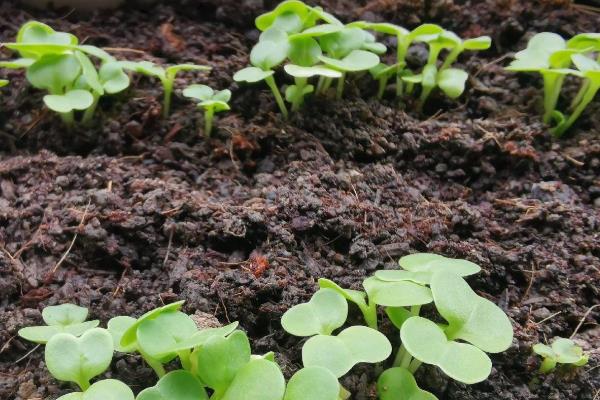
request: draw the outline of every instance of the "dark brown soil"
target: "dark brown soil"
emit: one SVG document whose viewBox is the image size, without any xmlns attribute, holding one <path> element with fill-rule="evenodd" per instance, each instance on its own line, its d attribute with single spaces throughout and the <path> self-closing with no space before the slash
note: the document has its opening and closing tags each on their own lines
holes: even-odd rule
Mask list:
<svg viewBox="0 0 600 400">
<path fill-rule="evenodd" d="M 333 0 L 323 5 L 344 19 L 384 19 L 407 26 L 433 20 L 463 36 L 489 34 L 496 40 L 493 50 L 461 59 L 472 75 L 467 93 L 457 103 L 434 97 L 424 115 L 418 115 L 410 103 L 399 107 L 391 98 L 382 102 L 371 99 L 375 85 L 363 80 L 349 87 L 345 101 L 315 99 L 288 123 L 281 121 L 269 94 L 261 86 L 239 87 L 229 78 L 247 62 L 247 53 L 256 38 L 252 18 L 276 3 L 269 0 L 179 0 L 177 6 L 160 6 L 146 12 L 132 9 L 82 16 L 64 10 L 40 13 L 0 3 L 0 40 L 9 41 L 23 22 L 33 17 L 99 46 L 136 49 L 117 53 L 121 58 L 145 57 L 159 61 L 207 63 L 215 67 L 208 77 L 185 77 L 234 91 L 233 111 L 220 117 L 213 140 L 198 137 L 198 114 L 191 103 L 176 99 L 172 116 L 166 122 L 160 119 L 160 89 L 142 77 L 128 93 L 103 101 L 95 127 L 68 132 L 41 106 L 40 93 L 28 87 L 20 72 L 2 72 L 12 80 L 0 97 L 0 323 L 0 399 L 54 399 L 70 389 L 51 378 L 44 367 L 42 351 L 15 336 L 20 327 L 41 323 L 40 310 L 46 305 L 71 301 L 91 308 L 91 315 L 104 321 L 117 314 L 138 315 L 165 302 L 186 299 L 185 311 L 212 313 L 222 322 L 237 320 L 252 338 L 255 353 L 274 350 L 287 376 L 299 367 L 301 342 L 283 332 L 278 320 L 287 308 L 311 297 L 317 277 L 327 277 L 357 289 L 364 277 L 381 268 L 393 268 L 398 257 L 416 251 L 429 251 L 476 261 L 485 271 L 469 281 L 475 289 L 504 308 L 515 325 L 515 341 L 507 352 L 493 356 L 494 370 L 487 381 L 471 386 L 455 383 L 433 368 L 425 367 L 417 378 L 423 387 L 448 400 L 521 399 L 592 400 L 600 397 L 600 310 L 591 311 L 575 338 L 592 356 L 587 366 L 542 377 L 531 386 L 539 360 L 531 356 L 531 344 L 560 335 L 569 337 L 589 307 L 600 302 L 600 107 L 595 103 L 567 139 L 554 141 L 539 120 L 539 79 L 505 72 L 500 57 L 523 46 L 530 33 L 548 30 L 566 35 L 597 30 L 600 15 L 591 9 L 563 6 L 567 1 L 503 1 Z M 109 375 L 124 380 L 137 390 L 152 383 L 153 375 L 136 356 L 117 356 Z M 374 378 L 371 366 L 360 366 L 342 380 L 355 399 L 374 399 Z M 65 261 L 56 266 L 77 235 Z"/>
</svg>

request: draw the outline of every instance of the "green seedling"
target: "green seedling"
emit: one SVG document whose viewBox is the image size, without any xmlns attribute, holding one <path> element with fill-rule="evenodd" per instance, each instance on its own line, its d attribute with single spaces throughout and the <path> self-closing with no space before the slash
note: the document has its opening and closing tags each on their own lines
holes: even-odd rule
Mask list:
<svg viewBox="0 0 600 400">
<path fill-rule="evenodd" d="M 0 79 L 0 87 L 4 87 L 8 85 L 9 83 L 9 81 L 4 79 Z"/>
<path fill-rule="evenodd" d="M 98 326 L 99 320 L 85 321 L 88 315 L 88 309 L 71 304 L 61 304 L 63 305 L 45 307 L 42 312 L 42 317 L 47 326 L 38 326 L 26 327 L 19 330 L 18 335 L 29 341 L 41 344 L 45 344 L 54 336 L 60 333 L 67 333 L 75 336 L 79 336 L 89 330 Z"/>
<path fill-rule="evenodd" d="M 277 104 L 283 116 L 287 119 L 288 115 L 288 111 L 274 78 L 274 68 L 281 64 L 286 58 L 290 47 L 286 33 L 276 28 L 272 28 L 262 33 L 259 43 L 251 50 L 250 59 L 251 67 L 244 68 L 236 73 L 233 78 L 236 82 L 256 83 L 264 80 L 274 95 Z"/>
<path fill-rule="evenodd" d="M 540 343 L 533 346 L 533 351 L 537 354 L 541 356 L 543 360 L 539 369 L 540 373 L 548 373 L 554 370 L 557 366 L 557 364 L 569 364 L 578 367 L 586 365 L 589 359 L 588 355 L 584 353 L 581 347 L 575 344 L 572 340 L 560 337 L 556 337 L 550 346 Z"/>
<path fill-rule="evenodd" d="M 147 388 L 141 391 L 136 398 L 136 400 L 208 400 L 209 397 L 201 381 L 189 372 L 182 370 L 177 370 L 168 373 L 161 378 L 155 386 Z"/>
<path fill-rule="evenodd" d="M 24 68 L 27 72 L 27 79 L 34 87 L 47 90 L 49 94 L 44 97 L 44 102 L 48 108 L 58 113 L 69 128 L 75 124 L 74 111 L 85 111 L 81 122 L 87 125 L 92 119 L 100 97 L 105 94 L 114 94 L 125 90 L 129 85 L 129 79 L 114 58 L 104 51 L 93 46 L 78 44 L 78 39 L 72 34 L 54 31 L 51 27 L 36 21 L 32 21 L 23 25 L 18 33 L 16 42 L 3 44 L 8 48 L 18 51 L 22 58 L 0 63 L 3 68 Z M 101 66 L 99 72 L 88 56 L 93 56 L 101 60 Z"/>
<path fill-rule="evenodd" d="M 339 400 L 341 389 L 336 376 L 326 368 L 315 366 L 302 368 L 292 376 L 289 381 L 285 393 L 284 400 L 303 400 L 307 399 L 316 400 Z"/>
<path fill-rule="evenodd" d="M 491 41 L 490 37 L 486 36 L 464 40 L 464 41 L 452 32 L 448 31 L 444 31 L 438 34 L 420 35 L 414 40 L 426 42 L 429 47 L 429 53 L 427 63 L 424 67 L 422 73 L 417 75 L 403 77 L 404 81 L 412 83 L 420 83 L 422 88 L 419 103 L 419 108 L 422 108 L 432 91 L 436 88 L 440 89 L 449 97 L 454 99 L 460 96 L 464 91 L 466 82 L 468 75 L 465 71 L 451 67 L 461 53 L 467 50 L 475 51 L 488 49 L 491 45 Z M 439 68 L 437 65 L 438 59 L 442 50 L 448 50 L 445 60 Z"/>
<path fill-rule="evenodd" d="M 381 374 L 377 382 L 377 391 L 380 400 L 437 400 L 437 397 L 430 393 L 419 388 L 413 375 L 411 372 L 404 368 L 396 367 L 385 370 L 382 374 Z"/>
<path fill-rule="evenodd" d="M 292 335 L 299 336 L 312 336 L 317 334 L 330 335 L 336 329 L 340 327 L 345 323 L 348 312 L 348 305 L 346 299 L 334 289 L 329 289 L 325 288 L 318 291 L 314 294 L 309 302 L 300 304 L 294 306 L 284 313 L 281 322 L 283 328 Z"/>
<path fill-rule="evenodd" d="M 192 64 L 181 64 L 170 66 L 165 68 L 148 61 L 133 62 L 129 61 L 120 62 L 120 64 L 123 68 L 140 74 L 158 79 L 161 83 L 163 88 L 163 117 L 166 118 L 170 113 L 173 92 L 176 75 L 180 72 L 187 71 L 209 71 L 211 67 Z"/>
<path fill-rule="evenodd" d="M 362 326 L 352 326 L 340 332 L 337 336 L 319 335 L 314 336 L 307 340 L 302 350 L 302 358 L 304 367 L 317 366 L 326 368 L 337 377 L 343 376 L 355 365 L 362 362 L 371 363 L 378 363 L 388 358 L 392 351 L 391 342 L 381 333 L 374 329 Z"/>
<path fill-rule="evenodd" d="M 228 103 L 231 97 L 231 91 L 227 89 L 215 92 L 210 86 L 195 84 L 184 89 L 183 94 L 186 97 L 194 99 L 198 101 L 198 107 L 204 109 L 204 133 L 206 137 L 210 137 L 212 130 L 214 114 L 218 112 L 226 111 L 230 110 Z"/>
<path fill-rule="evenodd" d="M 47 368 L 56 379 L 75 383 L 85 392 L 90 386 L 90 380 L 103 372 L 109 367 L 113 354 L 113 343 L 111 334 L 106 329 L 93 328 L 79 337 L 66 333 L 60 333 L 53 336 L 46 345 L 45 352 L 45 360 Z"/>
<path fill-rule="evenodd" d="M 88 389 L 83 392 L 75 392 L 64 395 L 58 398 L 57 400 L 134 400 L 135 397 L 131 389 L 121 381 L 113 379 L 105 379 L 97 382 L 91 385 Z"/>
</svg>

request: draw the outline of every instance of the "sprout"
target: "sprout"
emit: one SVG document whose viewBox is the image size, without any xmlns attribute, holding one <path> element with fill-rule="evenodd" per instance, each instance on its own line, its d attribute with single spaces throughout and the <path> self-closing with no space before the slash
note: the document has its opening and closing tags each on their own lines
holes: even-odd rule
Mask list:
<svg viewBox="0 0 600 400">
<path fill-rule="evenodd" d="M 60 333 L 53 336 L 46 345 L 45 352 L 45 362 L 49 371 L 56 379 L 75 383 L 85 392 L 90 386 L 90 379 L 102 373 L 109 367 L 113 354 L 113 344 L 111 334 L 103 328 L 93 328 L 79 337 L 66 333 Z"/>
<path fill-rule="evenodd" d="M 48 108 L 58 113 L 69 128 L 75 124 L 74 111 L 85 111 L 81 123 L 88 124 L 92 119 L 100 97 L 105 94 L 114 94 L 125 90 L 129 85 L 129 79 L 115 59 L 103 50 L 87 45 L 79 45 L 76 37 L 68 33 L 55 31 L 50 27 L 34 20 L 23 25 L 20 29 L 15 43 L 5 43 L 5 47 L 18 51 L 22 58 L 0 63 L 2 67 L 14 69 L 23 68 L 27 71 L 26 75 L 28 80 L 34 87 L 47 90 L 49 94 L 44 97 L 44 102 Z M 99 72 L 88 56 L 93 56 L 101 60 L 101 66 Z"/>
<path fill-rule="evenodd" d="M 105 379 L 92 384 L 85 392 L 75 392 L 64 395 L 58 398 L 57 400 L 104 400 L 108 399 L 129 400 L 134 400 L 134 395 L 131 389 L 121 381 L 113 379 Z"/>
<path fill-rule="evenodd" d="M 570 364 L 577 367 L 586 365 L 589 359 L 589 356 L 583 352 L 582 348 L 576 345 L 572 340 L 559 337 L 553 339 L 551 346 L 539 343 L 533 346 L 533 351 L 538 355 L 542 356 L 543 360 L 539 370 L 542 373 L 548 373 L 554 370 L 558 364 Z"/>
<path fill-rule="evenodd" d="M 340 377 L 347 373 L 355 364 L 362 362 L 375 363 L 380 362 L 388 358 L 391 353 L 392 349 L 390 342 L 383 334 L 374 329 L 362 326 L 353 326 L 344 330 L 336 336 L 318 335 L 311 337 L 305 344 L 302 349 L 302 359 L 305 367 L 318 366 L 326 368 L 337 377 Z"/>
<path fill-rule="evenodd" d="M 67 333 L 75 336 L 79 336 L 89 330 L 98 326 L 99 320 L 85 321 L 88 315 L 88 309 L 71 304 L 63 304 L 61 305 L 45 307 L 42 312 L 42 317 L 47 326 L 34 326 L 21 328 L 18 333 L 21 337 L 29 341 L 41 344 L 45 344 L 54 336 L 60 333 Z"/>
<path fill-rule="evenodd" d="M 395 367 L 385 370 L 380 376 L 377 382 L 377 391 L 380 400 L 437 400 L 437 397 L 430 393 L 419 388 L 412 373 L 404 368 Z"/>
<path fill-rule="evenodd" d="M 208 400 L 209 398 L 202 383 L 194 375 L 189 372 L 181 370 L 177 370 L 168 373 L 164 376 L 152 387 L 147 388 L 141 391 L 136 398 L 136 400 Z"/>
<path fill-rule="evenodd" d="M 310 336 L 318 334 L 329 335 L 336 329 L 340 327 L 345 323 L 348 312 L 348 307 L 346 299 L 339 293 L 336 290 L 324 288 L 316 292 L 308 303 L 299 304 L 289 309 L 283 316 L 281 322 L 283 328 L 289 333 L 296 336 Z"/>
<path fill-rule="evenodd" d="M 177 73 L 184 71 L 207 71 L 211 69 L 211 67 L 192 64 L 180 64 L 171 66 L 164 68 L 148 61 L 133 62 L 129 61 L 124 61 L 119 64 L 125 69 L 151 77 L 157 78 L 161 83 L 163 87 L 163 117 L 167 118 L 170 112 L 172 95 L 174 87 L 174 83 Z"/>
<path fill-rule="evenodd" d="M 215 92 L 213 89 L 208 86 L 195 84 L 187 87 L 183 92 L 183 96 L 198 100 L 198 107 L 204 109 L 204 120 L 205 124 L 204 129 L 204 133 L 206 137 L 210 137 L 214 113 L 230 110 L 228 103 L 231 97 L 231 92 L 227 89 Z"/>
</svg>

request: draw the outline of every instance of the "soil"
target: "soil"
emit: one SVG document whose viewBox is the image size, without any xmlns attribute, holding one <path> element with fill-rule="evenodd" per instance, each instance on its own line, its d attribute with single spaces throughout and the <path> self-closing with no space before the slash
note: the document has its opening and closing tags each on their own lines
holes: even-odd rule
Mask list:
<svg viewBox="0 0 600 400">
<path fill-rule="evenodd" d="M 95 125 L 69 132 L 41 105 L 41 94 L 27 85 L 20 71 L 2 71 L 12 83 L 1 91 L 0 104 L 0 399 L 54 399 L 71 389 L 54 381 L 44 367 L 43 351 L 15 336 L 21 326 L 40 324 L 42 307 L 70 301 L 90 308 L 90 316 L 105 322 L 114 315 L 137 315 L 165 303 L 185 299 L 185 312 L 213 314 L 221 323 L 237 320 L 249 334 L 256 354 L 274 350 L 287 377 L 300 367 L 301 340 L 284 333 L 279 322 L 282 312 L 313 295 L 318 277 L 327 277 L 353 289 L 377 269 L 394 268 L 398 257 L 421 250 L 472 260 L 482 266 L 484 272 L 468 280 L 477 292 L 503 307 L 514 324 L 515 338 L 508 352 L 492 355 L 494 370 L 486 382 L 470 386 L 454 382 L 432 367 L 423 367 L 417 377 L 420 385 L 445 400 L 525 399 L 596 400 L 600 392 L 600 309 L 585 312 L 600 301 L 600 105 L 594 104 L 565 140 L 553 140 L 539 119 L 540 81 L 536 77 L 505 72 L 506 54 L 522 48 L 533 32 L 553 31 L 566 36 L 597 30 L 600 14 L 591 6 L 569 5 L 569 1 L 333 0 L 319 3 L 343 19 L 384 20 L 411 27 L 428 20 L 464 36 L 488 34 L 495 40 L 492 50 L 462 57 L 460 61 L 471 74 L 466 94 L 457 102 L 434 96 L 422 116 L 408 100 L 400 105 L 390 96 L 382 101 L 374 100 L 375 84 L 365 79 L 349 84 L 345 100 L 313 99 L 287 123 L 281 119 L 268 92 L 262 86 L 238 86 L 230 77 L 247 63 L 248 52 L 257 36 L 252 18 L 276 4 L 270 0 L 181 0 L 147 9 L 135 8 L 84 15 L 62 10 L 38 12 L 3 1 L 0 6 L 0 40 L 10 42 L 21 24 L 32 18 L 73 33 L 90 44 L 113 48 L 118 58 L 143 58 L 165 63 L 192 62 L 214 66 L 211 74 L 182 74 L 177 85 L 195 81 L 233 90 L 232 112 L 219 115 L 213 139 L 199 137 L 200 115 L 192 104 L 176 96 L 172 116 L 160 119 L 160 91 L 155 82 L 136 76 L 134 88 L 119 96 L 103 99 Z M 586 367 L 537 376 L 538 358 L 531 356 L 531 345 L 558 336 L 569 337 L 582 319 L 576 339 L 592 357 Z M 124 380 L 137 391 L 153 382 L 153 373 L 134 355 L 117 355 L 108 376 Z M 373 369 L 367 365 L 357 367 L 341 381 L 356 399 L 375 399 Z M 424 57 L 418 49 L 411 54 L 412 62 Z"/>
</svg>

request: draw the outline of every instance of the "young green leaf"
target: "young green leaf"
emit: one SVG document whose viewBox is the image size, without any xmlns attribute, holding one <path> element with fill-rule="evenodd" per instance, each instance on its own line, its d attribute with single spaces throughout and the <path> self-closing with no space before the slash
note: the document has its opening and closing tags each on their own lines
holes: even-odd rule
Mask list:
<svg viewBox="0 0 600 400">
<path fill-rule="evenodd" d="M 121 381 L 113 379 L 104 379 L 93 384 L 84 392 L 76 392 L 67 394 L 60 397 L 56 400 L 134 400 L 134 395 L 131 389 Z"/>
<path fill-rule="evenodd" d="M 168 373 L 159 380 L 155 386 L 145 389 L 138 394 L 135 400 L 208 400 L 209 398 L 201 382 L 189 372 L 182 370 L 177 370 Z"/>
<path fill-rule="evenodd" d="M 322 49 L 330 58 L 337 59 L 341 59 L 347 56 L 352 52 L 361 48 L 365 42 L 365 37 L 362 29 L 358 28 L 347 27 L 337 32 L 325 35 L 319 37 L 319 42 Z"/>
<path fill-rule="evenodd" d="M 108 321 L 107 328 L 113 339 L 113 343 L 115 351 L 122 352 L 133 352 L 136 348 L 136 343 L 131 343 L 129 346 L 125 347 L 120 344 L 123 335 L 132 325 L 136 323 L 136 319 L 128 316 L 118 316 L 112 318 Z"/>
<path fill-rule="evenodd" d="M 437 366 L 450 377 L 463 383 L 472 384 L 485 380 L 491 372 L 491 362 L 488 356 L 480 349 L 470 344 L 456 342 L 448 339 L 442 329 L 435 323 L 425 318 L 414 316 L 405 321 L 401 330 L 401 337 L 402 343 L 413 357 L 425 363 Z"/>
<path fill-rule="evenodd" d="M 330 78 L 340 78 L 342 75 L 342 73 L 322 65 L 316 65 L 308 67 L 291 64 L 284 65 L 284 70 L 290 75 L 297 78 L 309 78 L 315 76 L 322 76 Z"/>
<path fill-rule="evenodd" d="M 370 277 L 364 280 L 363 285 L 368 295 L 370 301 L 379 305 L 397 307 L 410 306 L 427 304 L 433 301 L 430 289 L 426 287 L 410 281 L 385 281 L 381 280 L 376 277 Z"/>
<path fill-rule="evenodd" d="M 338 32 L 344 29 L 343 25 L 333 24 L 323 24 L 321 25 L 313 26 L 299 33 L 288 36 L 291 41 L 302 38 L 318 37 Z"/>
<path fill-rule="evenodd" d="M 340 386 L 336 377 L 328 370 L 322 367 L 314 366 L 301 369 L 292 376 L 288 383 L 285 393 L 284 400 L 339 400 L 339 396 Z"/>
<path fill-rule="evenodd" d="M 433 275 L 431 287 L 436 308 L 449 325 L 445 332 L 450 340 L 461 339 L 469 342 L 486 352 L 495 353 L 504 351 L 510 346 L 513 336 L 513 331 L 511 323 L 507 316 L 500 308 L 490 301 L 477 295 L 462 278 L 452 272 L 438 272 Z"/>
<path fill-rule="evenodd" d="M 214 336 L 208 339 L 203 345 L 195 351 L 196 363 L 198 370 L 198 375 L 205 384 L 212 388 L 218 393 L 223 394 L 230 385 L 236 376 L 251 359 L 251 352 L 249 340 L 244 332 L 238 330 L 234 332 L 226 338 L 219 336 Z"/>
<path fill-rule="evenodd" d="M 465 71 L 458 69 L 452 68 L 448 68 L 440 71 L 437 78 L 437 84 L 439 87 L 449 98 L 454 99 L 458 98 L 464 92 L 465 88 L 465 83 L 469 75 Z"/>
<path fill-rule="evenodd" d="M 271 70 L 265 71 L 257 67 L 247 67 L 236 72 L 233 77 L 234 81 L 239 82 L 244 82 L 253 83 L 258 82 L 264 80 L 268 77 L 271 77 L 275 72 Z"/>
<path fill-rule="evenodd" d="M 239 371 L 223 396 L 220 400 L 282 400 L 285 392 L 285 380 L 278 366 L 274 363 L 265 359 L 255 359 L 250 361 L 243 367 Z"/>
<path fill-rule="evenodd" d="M 379 57 L 375 54 L 368 51 L 360 50 L 353 50 L 346 56 L 340 59 L 331 58 L 323 55 L 319 57 L 322 62 L 332 68 L 340 71 L 349 72 L 355 72 L 368 70 L 379 64 Z"/>
<path fill-rule="evenodd" d="M 442 271 L 451 272 L 461 277 L 473 275 L 481 271 L 480 266 L 472 262 L 467 260 L 450 258 L 431 253 L 416 253 L 400 258 L 399 263 L 400 267 L 408 271 L 427 274 L 432 277 L 435 272 Z"/>
<path fill-rule="evenodd" d="M 406 320 L 414 315 L 407 308 L 403 307 L 386 307 L 385 310 L 386 314 L 390 320 L 396 328 L 401 329 L 403 324 Z"/>
<path fill-rule="evenodd" d="M 289 333 L 296 336 L 310 336 L 318 334 L 329 335 L 336 329 L 340 327 L 345 323 L 348 312 L 348 307 L 347 302 L 343 296 L 333 289 L 321 289 L 314 294 L 309 302 L 296 305 L 289 309 L 283 316 L 281 320 L 282 327 Z"/>
<path fill-rule="evenodd" d="M 263 14 L 256 18 L 255 23 L 256 26 L 259 30 L 264 31 L 272 27 L 278 17 L 285 14 L 292 14 L 297 16 L 302 22 L 307 17 L 310 11 L 310 7 L 309 7 L 301 1 L 295 0 L 287 0 L 279 4 L 273 11 Z"/>
<path fill-rule="evenodd" d="M 68 113 L 77 110 L 84 110 L 90 107 L 94 103 L 94 98 L 91 93 L 85 90 L 80 90 L 71 90 L 62 95 L 44 95 L 43 100 L 47 107 L 52 110 L 59 113 Z"/>
<path fill-rule="evenodd" d="M 35 61 L 34 59 L 28 58 L 20 58 L 18 59 L 6 61 L 0 61 L 0 68 L 15 69 L 20 69 L 27 68 L 32 65 Z"/>
<path fill-rule="evenodd" d="M 45 362 L 50 373 L 57 379 L 77 383 L 84 392 L 90 385 L 89 380 L 105 371 L 110 364 L 113 354 L 113 346 L 111 334 L 104 329 L 95 328 L 86 332 L 79 338 L 69 334 L 61 333 L 53 336 L 48 342 L 45 349 Z"/>
<path fill-rule="evenodd" d="M 374 329 L 362 326 L 353 326 L 344 330 L 336 336 L 317 335 L 310 338 L 305 344 L 302 349 L 302 359 L 305 367 L 318 366 L 326 368 L 333 373 L 336 377 L 340 377 L 347 373 L 355 364 L 362 362 L 375 363 L 380 362 L 388 358 L 392 350 L 391 344 L 383 334 Z"/>
<path fill-rule="evenodd" d="M 162 312 L 153 319 L 146 319 L 139 324 L 136 335 L 137 339 L 137 347 L 145 354 L 154 359 L 166 362 L 174 358 L 176 354 L 173 350 L 179 343 L 189 338 L 198 331 L 195 322 L 187 315 L 178 311 Z"/>
<path fill-rule="evenodd" d="M 538 71 L 549 67 L 549 57 L 555 52 L 566 48 L 566 41 L 559 35 L 554 33 L 545 32 L 534 35 L 529 41 L 526 49 L 515 53 L 515 60 L 505 69 L 512 71 Z"/>
<path fill-rule="evenodd" d="M 333 281 L 320 277 L 318 281 L 320 288 L 326 288 L 333 289 L 344 297 L 348 301 L 350 301 L 357 305 L 363 314 L 368 326 L 374 329 L 377 329 L 377 323 L 376 304 L 372 302 L 369 306 L 366 300 L 366 294 L 365 292 L 349 289 L 343 289 Z"/>
<path fill-rule="evenodd" d="M 301 38 L 291 39 L 289 43 L 288 57 L 292 63 L 301 66 L 308 67 L 312 66 L 318 62 L 322 52 L 318 42 L 314 39 L 308 37 L 306 38 Z"/>
<path fill-rule="evenodd" d="M 198 331 L 190 337 L 177 343 L 177 344 L 172 347 L 172 351 L 177 352 L 194 348 L 204 345 L 207 341 L 209 339 L 216 336 L 226 337 L 235 331 L 238 326 L 238 322 L 233 322 L 233 323 L 217 328 L 211 328 L 203 329 Z"/>
<path fill-rule="evenodd" d="M 20 28 L 17 34 L 16 42 L 19 44 L 35 44 L 78 45 L 78 39 L 73 35 L 69 33 L 56 31 L 47 25 L 37 21 L 29 21 Z M 48 46 L 45 50 L 43 46 L 37 49 L 21 50 L 19 51 L 22 57 L 27 58 L 38 59 L 53 48 Z"/>
<path fill-rule="evenodd" d="M 282 63 L 286 59 L 289 48 L 289 43 L 285 42 L 268 40 L 262 40 L 254 46 L 250 54 L 250 61 L 252 65 L 258 67 L 264 71 L 268 71 Z"/>
<path fill-rule="evenodd" d="M 135 321 L 123 334 L 121 339 L 120 346 L 124 347 L 128 347 L 135 344 L 137 340 L 137 329 L 141 323 L 147 320 L 151 320 L 156 318 L 163 313 L 173 312 L 179 310 L 185 301 L 181 301 L 175 302 L 152 310 L 144 314 Z"/>
<path fill-rule="evenodd" d="M 596 51 L 600 51 L 600 33 L 583 33 L 575 36 L 567 41 L 567 48 L 572 49 L 582 50 L 587 52 Z"/>
<path fill-rule="evenodd" d="M 46 55 L 34 63 L 28 68 L 26 73 L 28 81 L 36 88 L 49 90 L 50 94 L 63 94 L 65 89 L 73 84 L 81 72 L 81 67 L 79 62 L 75 56 L 70 54 L 62 54 L 60 55 Z"/>
<path fill-rule="evenodd" d="M 130 83 L 130 77 L 124 72 L 122 67 L 119 62 L 113 61 L 102 64 L 98 72 L 100 81 L 105 92 L 111 94 L 119 93 L 129 87 Z"/>
<path fill-rule="evenodd" d="M 98 326 L 99 322 L 98 320 L 84 322 L 88 314 L 87 308 L 81 307 L 71 304 L 63 304 L 61 305 L 45 307 L 42 312 L 42 317 L 44 321 L 48 326 L 37 326 L 25 327 L 19 330 L 18 335 L 25 339 L 36 343 L 45 344 L 53 336 L 59 333 L 67 333 L 78 336 L 89 330 Z"/>
<path fill-rule="evenodd" d="M 571 364 L 575 366 L 582 366 L 588 363 L 589 358 L 588 354 L 584 354 L 582 348 L 576 345 L 572 340 L 564 338 L 558 337 L 553 340 L 553 342 L 551 346 L 539 343 L 533 346 L 533 351 L 544 358 L 540 368 L 540 372 L 545 373 L 551 372 L 555 368 L 557 364 Z"/>
<path fill-rule="evenodd" d="M 214 113 L 230 110 L 228 103 L 231 97 L 231 92 L 227 89 L 215 92 L 213 89 L 205 85 L 199 85 L 195 84 L 188 87 L 182 92 L 185 97 L 196 99 L 198 102 L 198 106 L 204 109 L 205 113 L 204 117 L 205 121 L 205 125 L 204 130 L 205 136 L 209 137 L 212 130 L 212 122 Z"/>
<path fill-rule="evenodd" d="M 377 383 L 377 391 L 380 400 L 437 400 L 437 397 L 430 393 L 419 388 L 412 374 L 405 368 L 396 367 L 385 370 L 379 377 Z"/>
</svg>

